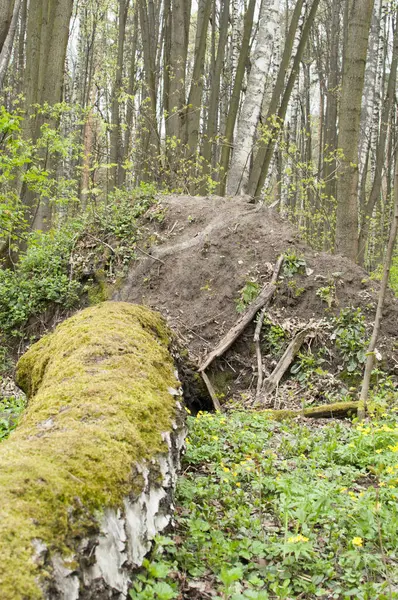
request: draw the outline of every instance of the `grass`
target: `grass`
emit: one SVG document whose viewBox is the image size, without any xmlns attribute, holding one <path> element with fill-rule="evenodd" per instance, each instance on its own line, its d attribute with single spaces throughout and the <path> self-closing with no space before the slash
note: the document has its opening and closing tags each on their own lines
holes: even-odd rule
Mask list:
<svg viewBox="0 0 398 600">
<path fill-rule="evenodd" d="M 227 415 L 199 414 L 196 419 L 189 417 L 189 432 L 183 475 L 178 484 L 176 528 L 171 537 L 159 537 L 151 559 L 146 562 L 130 593 L 134 600 L 202 599 L 244 600 L 291 599 L 305 598 L 379 600 L 398 598 L 398 503 L 398 419 L 395 411 L 371 423 L 359 424 L 344 422 L 318 424 L 295 421 L 277 423 L 260 413 L 234 412 Z"/>
</svg>

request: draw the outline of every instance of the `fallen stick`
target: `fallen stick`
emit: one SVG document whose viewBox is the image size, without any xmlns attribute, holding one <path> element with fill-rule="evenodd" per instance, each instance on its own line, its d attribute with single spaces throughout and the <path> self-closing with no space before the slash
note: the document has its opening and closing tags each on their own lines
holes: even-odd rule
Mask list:
<svg viewBox="0 0 398 600">
<path fill-rule="evenodd" d="M 279 258 L 274 268 L 274 272 L 270 282 L 266 284 L 258 296 L 249 306 L 246 311 L 238 320 L 222 339 L 216 348 L 211 352 L 203 363 L 199 367 L 199 372 L 203 373 L 217 357 L 221 356 L 227 351 L 253 319 L 257 312 L 267 304 L 271 299 L 276 289 L 277 280 L 285 257 L 282 254 Z"/>
<path fill-rule="evenodd" d="M 277 410 L 268 410 L 260 411 L 263 413 L 269 414 L 272 419 L 280 420 L 302 416 L 308 418 L 347 418 L 351 416 L 356 416 L 357 411 L 359 406 L 359 402 L 353 401 L 347 402 L 340 402 L 327 405 L 323 405 L 314 407 L 306 408 L 302 410 L 291 410 L 287 409 Z"/>
<path fill-rule="evenodd" d="M 256 391 L 256 397 L 260 394 L 262 388 L 263 380 L 263 375 L 262 368 L 263 370 L 261 349 L 260 340 L 261 331 L 265 314 L 266 312 L 266 307 L 263 307 L 258 318 L 255 330 L 254 336 L 254 340 L 256 352 L 258 377 Z"/>
<path fill-rule="evenodd" d="M 276 366 L 274 370 L 264 384 L 263 390 L 266 395 L 272 393 L 290 366 L 306 338 L 310 335 L 314 335 L 313 327 L 307 327 L 296 334 Z"/>
<path fill-rule="evenodd" d="M 213 405 L 216 411 L 220 411 L 221 410 L 221 406 L 216 394 L 216 393 L 210 381 L 210 380 L 205 372 L 202 372 L 201 374 L 210 396 L 213 403 Z"/>
</svg>

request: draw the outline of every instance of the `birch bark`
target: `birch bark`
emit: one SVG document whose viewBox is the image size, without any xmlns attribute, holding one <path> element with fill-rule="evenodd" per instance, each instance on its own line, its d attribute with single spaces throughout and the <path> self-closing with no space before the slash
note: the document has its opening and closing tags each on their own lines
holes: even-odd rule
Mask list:
<svg viewBox="0 0 398 600">
<path fill-rule="evenodd" d="M 16 31 L 17 30 L 19 13 L 20 12 L 21 0 L 16 0 L 14 7 L 14 11 L 6 39 L 2 48 L 0 52 L 0 92 L 3 86 L 5 76 L 10 59 L 14 40 Z"/>
<path fill-rule="evenodd" d="M 235 195 L 244 189 L 249 175 L 249 162 L 260 114 L 267 74 L 270 66 L 274 49 L 274 39 L 277 35 L 280 7 L 280 0 L 273 0 L 269 3 L 263 0 L 260 11 L 257 39 L 247 89 L 238 124 L 235 145 L 227 185 L 228 194 Z"/>
</svg>

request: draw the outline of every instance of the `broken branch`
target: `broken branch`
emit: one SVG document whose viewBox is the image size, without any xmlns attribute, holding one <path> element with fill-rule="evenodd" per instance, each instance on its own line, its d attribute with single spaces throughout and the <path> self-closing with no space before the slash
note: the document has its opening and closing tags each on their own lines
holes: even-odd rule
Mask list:
<svg viewBox="0 0 398 600">
<path fill-rule="evenodd" d="M 259 310 L 269 303 L 276 289 L 277 280 L 285 257 L 282 254 L 279 258 L 275 266 L 273 275 L 269 283 L 266 284 L 256 299 L 249 306 L 246 311 L 238 320 L 222 339 L 216 348 L 211 352 L 203 363 L 199 366 L 199 372 L 203 373 L 208 368 L 215 358 L 222 356 L 231 346 L 241 334 L 254 317 Z"/>
<path fill-rule="evenodd" d="M 276 366 L 274 370 L 265 382 L 263 391 L 266 395 L 272 393 L 290 366 L 305 340 L 309 335 L 313 336 L 315 333 L 313 327 L 307 327 L 296 334 Z"/>
</svg>

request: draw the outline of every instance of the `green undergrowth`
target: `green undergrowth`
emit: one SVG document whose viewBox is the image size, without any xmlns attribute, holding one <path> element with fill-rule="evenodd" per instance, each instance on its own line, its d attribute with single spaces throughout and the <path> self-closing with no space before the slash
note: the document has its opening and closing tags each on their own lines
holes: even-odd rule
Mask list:
<svg viewBox="0 0 398 600">
<path fill-rule="evenodd" d="M 159 314 L 133 304 L 108 302 L 79 312 L 31 347 L 18 363 L 16 383 L 27 393 L 29 401 L 16 429 L 0 445 L 0 580 L 1 600 L 35 600 L 43 597 L 39 584 L 39 577 L 44 578 L 47 570 L 35 553 L 35 539 L 43 542 L 51 559 L 59 553 L 66 559 L 74 556 L 81 540 L 97 531 L 98 519 L 106 507 L 120 507 L 125 495 L 142 493 L 143 477 L 135 469 L 136 461 L 150 460 L 165 449 L 162 433 L 169 430 L 176 419 L 176 403 L 169 389 L 178 387 L 172 359 L 168 351 L 170 333 Z M 155 465 L 153 476 L 158 476 Z"/>
<path fill-rule="evenodd" d="M 105 289 L 125 274 L 130 262 L 136 255 L 135 247 L 140 235 L 140 218 L 147 213 L 151 219 L 161 220 L 163 212 L 156 198 L 154 186 L 146 184 L 130 192 L 115 190 L 106 206 L 91 208 L 83 215 L 58 226 L 46 233 L 38 232 L 30 234 L 27 240 L 27 250 L 19 254 L 19 261 L 11 268 L 0 268 L 0 374 L 9 370 L 9 358 L 13 344 L 34 339 L 43 333 L 47 321 L 51 322 L 52 316 L 65 317 L 69 311 L 76 308 L 87 293 L 89 303 L 95 304 L 109 298 Z"/>
<path fill-rule="evenodd" d="M 16 427 L 20 416 L 25 408 L 26 404 L 24 397 L 14 397 L 0 398 L 0 441 L 5 440 Z"/>
<path fill-rule="evenodd" d="M 176 527 L 173 537 L 159 537 L 153 554 L 135 583 L 130 595 L 133 600 L 153 600 L 213 598 L 221 600 L 316 599 L 337 599 L 384 600 L 397 598 L 398 564 L 398 414 L 393 411 L 373 422 L 359 424 L 342 421 L 323 424 L 294 420 L 277 423 L 262 413 L 199 414 L 197 418 L 189 418 L 189 432 L 183 475 L 178 483 Z"/>
</svg>

